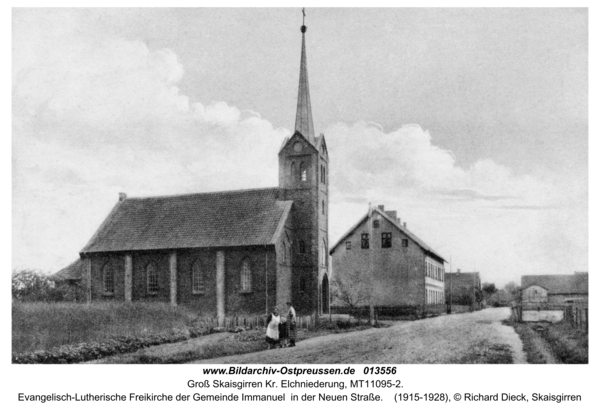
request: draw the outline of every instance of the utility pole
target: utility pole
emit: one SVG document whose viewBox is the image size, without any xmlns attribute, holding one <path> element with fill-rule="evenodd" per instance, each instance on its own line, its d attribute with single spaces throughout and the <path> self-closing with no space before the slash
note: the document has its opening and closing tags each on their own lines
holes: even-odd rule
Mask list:
<svg viewBox="0 0 600 411">
<path fill-rule="evenodd" d="M 450 281 L 449 306 L 449 314 L 453 313 L 452 312 L 452 276 L 453 278 L 452 269 L 452 258 L 450 255 Z"/>
<path fill-rule="evenodd" d="M 369 287 L 370 291 L 369 296 L 369 308 L 370 312 L 369 317 L 369 321 L 371 325 L 374 324 L 374 312 L 373 289 L 374 272 L 373 252 L 374 254 L 373 245 L 374 247 L 373 230 L 372 218 L 373 212 L 371 204 L 369 202 L 369 208 L 367 216 L 367 221 L 369 237 L 368 242 L 369 240 L 369 274 L 370 282 Z"/>
</svg>

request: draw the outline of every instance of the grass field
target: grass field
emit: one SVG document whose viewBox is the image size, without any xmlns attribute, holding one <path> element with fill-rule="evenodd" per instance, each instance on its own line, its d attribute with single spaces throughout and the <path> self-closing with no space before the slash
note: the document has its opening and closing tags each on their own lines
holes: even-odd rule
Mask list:
<svg viewBox="0 0 600 411">
<path fill-rule="evenodd" d="M 99 342 L 115 336 L 140 336 L 176 330 L 183 330 L 192 325 L 197 315 L 184 307 L 172 307 L 167 304 L 151 303 L 147 304 L 139 303 L 134 304 L 103 302 L 90 304 L 70 303 L 26 303 L 12 302 L 12 346 L 13 354 L 49 349 L 63 345 L 87 342 Z"/>
<path fill-rule="evenodd" d="M 524 322 L 518 323 L 511 320 L 505 323 L 513 327 L 523 342 L 523 347 L 527 355 L 528 362 L 532 364 L 562 363 L 567 364 L 588 364 L 588 336 L 585 332 L 575 329 L 563 321 L 558 323 L 534 322 Z"/>
</svg>

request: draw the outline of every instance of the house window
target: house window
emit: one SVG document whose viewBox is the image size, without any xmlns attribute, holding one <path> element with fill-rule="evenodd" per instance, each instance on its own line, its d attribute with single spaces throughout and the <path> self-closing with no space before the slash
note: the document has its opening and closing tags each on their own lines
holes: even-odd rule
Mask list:
<svg viewBox="0 0 600 411">
<path fill-rule="evenodd" d="M 196 261 L 192 266 L 192 294 L 203 294 L 205 290 L 204 277 L 202 271 L 200 262 Z"/>
<path fill-rule="evenodd" d="M 373 222 L 373 227 L 375 228 L 379 228 L 379 221 L 378 219 L 374 219 Z"/>
<path fill-rule="evenodd" d="M 391 248 L 392 244 L 392 233 L 390 232 L 385 232 L 387 233 L 382 233 L 382 248 Z"/>
<path fill-rule="evenodd" d="M 351 243 L 352 242 L 348 241 L 346 243 L 346 250 L 350 250 L 351 248 Z"/>
<path fill-rule="evenodd" d="M 365 233 L 361 234 L 361 248 L 364 249 L 368 249 L 369 247 L 369 235 L 368 233 Z"/>
<path fill-rule="evenodd" d="M 151 262 L 153 263 L 148 264 L 146 271 L 147 289 L 148 294 L 152 294 L 153 295 L 158 293 L 159 287 L 158 271 L 156 267 L 155 263 Z"/>
<path fill-rule="evenodd" d="M 306 253 L 306 244 L 304 240 L 300 240 L 299 243 L 299 253 L 304 254 Z"/>
<path fill-rule="evenodd" d="M 242 261 L 241 268 L 240 276 L 241 286 L 241 292 L 252 292 L 252 276 L 251 272 L 250 263 L 247 258 Z"/>
<path fill-rule="evenodd" d="M 104 294 L 110 294 L 110 295 L 114 294 L 115 288 L 115 283 L 114 272 L 110 263 L 104 265 L 102 270 L 103 286 L 103 290 Z"/>
<path fill-rule="evenodd" d="M 402 247 L 408 247 L 408 239 L 402 239 Z"/>
</svg>

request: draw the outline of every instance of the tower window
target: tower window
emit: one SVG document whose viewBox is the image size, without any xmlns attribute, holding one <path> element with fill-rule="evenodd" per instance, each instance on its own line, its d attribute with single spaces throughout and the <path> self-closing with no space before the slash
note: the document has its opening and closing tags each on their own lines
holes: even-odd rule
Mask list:
<svg viewBox="0 0 600 411">
<path fill-rule="evenodd" d="M 155 263 L 152 262 L 148 264 L 146 271 L 147 289 L 147 293 L 153 295 L 157 294 L 159 289 L 158 271 Z"/>
<path fill-rule="evenodd" d="M 386 233 L 382 233 L 382 248 L 391 248 L 392 244 L 392 233 L 390 232 L 384 232 Z"/>
<path fill-rule="evenodd" d="M 303 182 L 307 181 L 307 172 L 306 165 L 303 161 L 300 165 L 300 180 Z"/>
<path fill-rule="evenodd" d="M 326 266 L 327 264 L 327 245 L 325 241 L 326 240 L 323 240 L 322 245 L 322 255 L 321 262 L 323 266 Z"/>
<path fill-rule="evenodd" d="M 365 233 L 361 234 L 361 248 L 364 249 L 368 249 L 369 247 L 369 235 L 368 233 Z"/>
<path fill-rule="evenodd" d="M 322 214 L 325 215 L 325 203 L 323 199 L 322 202 Z"/>
<path fill-rule="evenodd" d="M 250 265 L 248 258 L 246 258 L 242 261 L 240 273 L 240 278 L 241 292 L 246 293 L 252 291 L 252 275 Z"/>
<path fill-rule="evenodd" d="M 306 244 L 304 240 L 300 240 L 299 243 L 299 253 L 304 254 L 306 253 Z"/>
<path fill-rule="evenodd" d="M 291 178 L 292 180 L 296 180 L 298 178 L 297 173 L 296 163 L 294 162 L 291 163 L 291 168 L 290 172 L 291 174 Z"/>
</svg>

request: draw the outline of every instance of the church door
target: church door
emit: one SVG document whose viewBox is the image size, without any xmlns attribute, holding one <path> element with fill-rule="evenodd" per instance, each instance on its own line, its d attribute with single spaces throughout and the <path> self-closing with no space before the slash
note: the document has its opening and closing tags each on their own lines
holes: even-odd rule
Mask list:
<svg viewBox="0 0 600 411">
<path fill-rule="evenodd" d="M 321 291 L 322 289 L 322 299 L 321 297 L 322 305 L 322 314 L 328 314 L 329 312 L 329 283 L 327 274 L 325 273 L 323 277 Z"/>
</svg>

